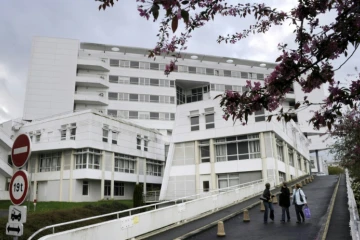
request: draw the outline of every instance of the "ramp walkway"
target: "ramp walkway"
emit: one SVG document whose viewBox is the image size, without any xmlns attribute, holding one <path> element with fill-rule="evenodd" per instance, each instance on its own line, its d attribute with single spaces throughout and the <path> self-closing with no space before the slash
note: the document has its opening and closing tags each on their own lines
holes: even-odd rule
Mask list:
<svg viewBox="0 0 360 240">
<path fill-rule="evenodd" d="M 214 213 L 205 217 L 151 236 L 136 239 L 162 240 L 177 239 L 219 239 L 217 236 L 217 225 L 211 224 L 227 216 L 228 219 L 224 219 L 224 226 L 227 239 L 238 239 L 257 240 L 273 238 L 277 240 L 299 240 L 320 239 L 321 231 L 326 221 L 326 215 L 331 198 L 338 181 L 338 176 L 320 176 L 315 178 L 313 182 L 303 187 L 303 189 L 307 197 L 308 204 L 311 211 L 311 219 L 307 220 L 302 224 L 297 224 L 294 206 L 290 207 L 291 222 L 280 223 L 281 215 L 281 208 L 276 204 L 274 205 L 275 215 L 275 220 L 266 224 L 263 223 L 263 212 L 260 211 L 259 198 L 254 197 L 245 201 Z M 248 210 L 251 221 L 247 223 L 243 222 L 243 213 L 236 214 L 241 210 L 250 206 L 254 206 Z M 332 226 L 337 223 L 334 219 L 333 225 L 329 228 L 335 231 L 340 231 L 343 233 L 347 231 L 345 226 L 349 221 L 341 225 L 341 228 Z M 339 210 L 347 211 L 346 202 L 337 201 Z M 344 190 L 346 195 L 346 186 L 343 184 L 339 186 L 340 192 L 339 196 L 340 200 Z M 337 238 L 330 239 L 348 239 L 341 236 Z"/>
</svg>

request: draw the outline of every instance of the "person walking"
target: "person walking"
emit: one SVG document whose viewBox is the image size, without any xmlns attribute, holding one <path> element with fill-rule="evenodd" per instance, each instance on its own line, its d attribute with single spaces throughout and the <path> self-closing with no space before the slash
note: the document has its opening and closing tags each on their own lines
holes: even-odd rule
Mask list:
<svg viewBox="0 0 360 240">
<path fill-rule="evenodd" d="M 275 196 L 271 194 L 270 189 L 270 184 L 268 183 L 265 184 L 265 189 L 263 193 L 263 197 L 261 198 L 265 207 L 264 218 L 264 223 L 267 223 L 268 219 L 269 211 L 270 208 L 270 219 L 273 220 L 274 220 L 274 211 L 272 201 L 272 197 L 274 197 Z"/>
<path fill-rule="evenodd" d="M 279 204 L 282 209 L 282 213 L 281 222 L 285 222 L 285 213 L 286 211 L 287 219 L 288 223 L 290 220 L 290 215 L 289 211 L 290 203 L 290 191 L 288 188 L 286 183 L 284 181 L 281 189 L 281 193 L 279 196 Z"/>
<path fill-rule="evenodd" d="M 300 184 L 296 184 L 295 186 L 295 190 L 293 194 L 293 204 L 295 205 L 295 209 L 297 218 L 297 222 L 295 223 L 300 223 L 305 221 L 305 217 L 303 211 L 303 206 L 306 205 L 307 205 L 306 197 L 302 189 Z"/>
</svg>

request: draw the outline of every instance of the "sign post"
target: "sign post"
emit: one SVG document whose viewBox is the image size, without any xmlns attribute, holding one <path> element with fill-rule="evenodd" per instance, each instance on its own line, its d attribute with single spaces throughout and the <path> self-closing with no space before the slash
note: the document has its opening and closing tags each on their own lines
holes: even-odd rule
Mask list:
<svg viewBox="0 0 360 240">
<path fill-rule="evenodd" d="M 9 206 L 9 216 L 7 225 L 5 230 L 7 235 L 11 235 L 14 236 L 14 240 L 18 240 L 18 236 L 23 236 L 23 225 L 26 221 L 27 213 L 27 206 L 20 206 L 25 200 L 28 194 L 29 188 L 29 178 L 28 173 L 24 170 L 19 170 L 14 173 L 11 179 L 9 187 L 9 193 L 11 202 L 16 206 Z M 12 161 L 13 165 L 19 169 L 25 166 L 29 159 L 31 155 L 31 141 L 28 135 L 24 134 L 20 134 L 16 139 L 12 147 L 11 156 Z"/>
</svg>

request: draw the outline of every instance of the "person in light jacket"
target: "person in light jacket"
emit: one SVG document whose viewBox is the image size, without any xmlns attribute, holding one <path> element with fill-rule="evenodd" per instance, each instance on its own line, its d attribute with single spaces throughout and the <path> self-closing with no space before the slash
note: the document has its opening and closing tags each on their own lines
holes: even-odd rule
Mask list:
<svg viewBox="0 0 360 240">
<path fill-rule="evenodd" d="M 289 211 L 290 203 L 290 191 L 288 188 L 286 183 L 284 182 L 282 187 L 281 189 L 281 193 L 279 196 L 279 204 L 282 209 L 282 215 L 281 222 L 285 222 L 285 213 L 286 211 L 287 219 L 288 223 L 290 220 L 290 215 Z"/>
<path fill-rule="evenodd" d="M 305 217 L 303 211 L 303 206 L 306 205 L 307 205 L 306 197 L 302 189 L 301 188 L 300 184 L 296 184 L 295 187 L 295 189 L 293 193 L 293 204 L 295 205 L 295 209 L 297 218 L 297 222 L 295 223 L 300 223 L 305 221 Z M 300 217 L 301 215 L 301 219 Z"/>
<path fill-rule="evenodd" d="M 265 208 L 264 217 L 264 223 L 267 223 L 269 212 L 269 208 L 270 210 L 270 219 L 273 220 L 274 220 L 274 211 L 272 201 L 272 197 L 274 197 L 275 196 L 271 194 L 270 189 L 270 184 L 268 183 L 266 183 L 265 186 L 266 187 L 263 193 L 263 199 L 264 197 L 263 203 Z"/>
</svg>

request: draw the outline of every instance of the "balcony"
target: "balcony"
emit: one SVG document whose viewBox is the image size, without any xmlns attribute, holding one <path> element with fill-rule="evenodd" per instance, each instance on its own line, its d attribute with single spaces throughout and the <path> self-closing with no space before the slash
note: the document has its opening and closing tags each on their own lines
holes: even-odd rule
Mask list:
<svg viewBox="0 0 360 240">
<path fill-rule="evenodd" d="M 12 166 L 11 166 L 6 162 L 2 159 L 0 157 L 0 174 L 3 176 L 8 177 L 12 177 L 13 173 L 13 169 Z"/>
<path fill-rule="evenodd" d="M 79 86 L 95 87 L 100 88 L 109 88 L 109 82 L 107 81 L 107 77 L 106 75 L 94 74 L 78 74 L 76 78 L 76 85 Z"/>
<path fill-rule="evenodd" d="M 97 71 L 108 72 L 110 71 L 108 61 L 107 59 L 95 58 L 78 58 L 78 60 L 77 65 L 78 69 L 89 70 Z"/>
<path fill-rule="evenodd" d="M 106 106 L 108 105 L 108 101 L 106 92 L 96 92 L 98 93 L 90 92 L 75 92 L 74 100 L 76 104 L 80 104 L 97 105 Z"/>
</svg>

